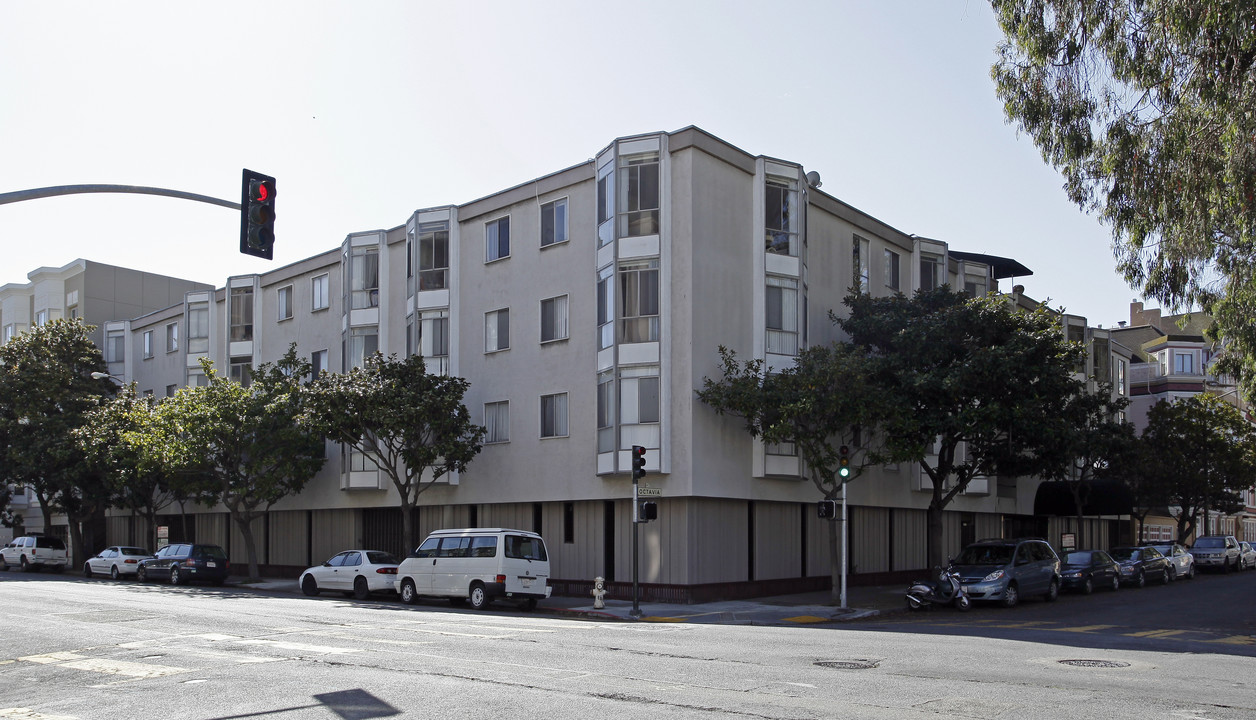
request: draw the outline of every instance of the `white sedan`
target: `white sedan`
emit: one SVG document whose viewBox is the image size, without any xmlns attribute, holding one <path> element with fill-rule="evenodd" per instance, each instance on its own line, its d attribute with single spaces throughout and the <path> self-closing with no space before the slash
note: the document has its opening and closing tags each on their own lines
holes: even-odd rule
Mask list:
<svg viewBox="0 0 1256 720">
<path fill-rule="evenodd" d="M 111 546 L 85 561 L 83 572 L 85 577 L 89 578 L 96 574 L 108 574 L 112 579 L 116 580 L 125 575 L 135 577 L 140 561 L 153 556 L 146 548 L 123 546 Z"/>
<path fill-rule="evenodd" d="M 304 595 L 317 596 L 323 590 L 343 592 L 347 596 L 365 600 L 373 592 L 395 592 L 394 584 L 399 560 L 389 553 L 375 550 L 348 550 L 337 554 L 321 565 L 309 568 L 300 575 L 299 583 Z"/>
</svg>

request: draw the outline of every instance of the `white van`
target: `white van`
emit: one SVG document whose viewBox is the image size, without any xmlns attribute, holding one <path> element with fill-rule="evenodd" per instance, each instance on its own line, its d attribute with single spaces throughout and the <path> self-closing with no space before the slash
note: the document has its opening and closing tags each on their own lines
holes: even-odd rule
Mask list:
<svg viewBox="0 0 1256 720">
<path fill-rule="evenodd" d="M 421 597 L 445 597 L 456 606 L 468 601 L 474 609 L 484 609 L 493 599 L 502 597 L 520 600 L 529 609 L 534 608 L 540 598 L 548 598 L 553 590 L 548 585 L 550 569 L 546 547 L 541 535 L 526 531 L 498 528 L 443 529 L 433 532 L 397 567 L 396 589 L 404 603 L 413 604 Z"/>
</svg>

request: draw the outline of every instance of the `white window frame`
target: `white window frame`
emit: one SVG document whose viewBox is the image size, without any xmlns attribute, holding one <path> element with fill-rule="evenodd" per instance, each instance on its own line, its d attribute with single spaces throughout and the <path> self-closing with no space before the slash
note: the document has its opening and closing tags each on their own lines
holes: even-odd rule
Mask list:
<svg viewBox="0 0 1256 720">
<path fill-rule="evenodd" d="M 509 308 L 503 308 L 485 313 L 485 354 L 507 350 L 510 346 L 510 326 Z"/>
<path fill-rule="evenodd" d="M 540 317 L 540 342 L 544 344 L 568 339 L 569 333 L 568 313 L 569 303 L 569 295 L 562 295 L 541 300 Z M 551 337 L 546 337 L 546 331 L 547 321 L 550 326 Z"/>
<path fill-rule="evenodd" d="M 145 361 L 154 357 L 154 343 L 153 332 L 151 329 L 143 331 L 142 336 L 142 357 Z"/>
<path fill-rule="evenodd" d="M 169 353 L 177 352 L 179 349 L 179 324 L 178 321 L 166 324 L 166 352 Z"/>
<path fill-rule="evenodd" d="M 349 254 L 350 266 L 349 280 L 350 286 L 350 307 L 355 310 L 379 307 L 382 269 L 380 249 L 377 244 L 352 247 Z"/>
<path fill-rule="evenodd" d="M 539 430 L 541 439 L 568 437 L 568 398 L 566 392 L 544 395 L 540 396 L 540 423 Z"/>
<path fill-rule="evenodd" d="M 884 249 L 884 256 L 885 263 L 884 274 L 884 278 L 885 286 L 895 291 L 901 291 L 901 259 L 899 253 L 889 249 Z"/>
<path fill-rule="evenodd" d="M 618 341 L 623 344 L 659 341 L 661 337 L 660 274 L 658 259 L 626 262 L 620 265 L 617 273 L 619 294 L 620 314 Z M 642 281 L 643 277 L 652 277 L 643 285 Z"/>
<path fill-rule="evenodd" d="M 619 194 L 617 199 L 619 207 L 619 237 L 649 236 L 658 234 L 661 226 L 662 179 L 660 154 L 656 151 L 621 156 L 619 160 Z M 653 173 L 653 198 L 649 197 L 650 185 L 646 173 Z"/>
<path fill-rule="evenodd" d="M 798 279 L 769 275 L 766 281 L 765 304 L 766 352 L 776 354 L 797 356 L 799 351 L 798 307 L 799 295 Z M 773 295 L 777 296 L 776 303 L 777 314 L 773 312 Z"/>
<path fill-rule="evenodd" d="M 312 303 L 311 308 L 312 312 L 329 309 L 329 273 L 324 273 L 311 278 L 311 299 Z"/>
<path fill-rule="evenodd" d="M 541 205 L 540 210 L 540 246 L 543 248 L 565 243 L 569 241 L 568 226 L 568 197 L 563 197 Z M 547 212 L 550 217 L 547 225 Z"/>
<path fill-rule="evenodd" d="M 495 444 L 506 443 L 510 441 L 509 432 L 509 401 L 497 401 L 484 403 L 484 423 L 486 430 L 484 444 Z"/>
<path fill-rule="evenodd" d="M 310 359 L 313 377 L 318 377 L 321 370 L 330 370 L 329 365 L 329 349 L 312 351 Z"/>
<path fill-rule="evenodd" d="M 293 300 L 293 285 L 287 285 L 277 288 L 277 305 L 278 321 L 290 320 L 294 317 Z"/>
<path fill-rule="evenodd" d="M 799 256 L 799 241 L 801 217 L 798 211 L 798 193 L 795 181 L 788 178 L 768 175 L 765 182 L 765 228 L 764 232 L 765 252 L 795 257 Z M 774 201 L 780 204 L 779 213 L 773 210 Z M 779 219 L 775 224 L 773 219 Z"/>
<path fill-rule="evenodd" d="M 248 342 L 254 340 L 254 290 L 252 286 L 230 288 L 228 295 L 229 329 L 229 338 L 231 342 Z"/>
<path fill-rule="evenodd" d="M 510 215 L 506 215 L 485 223 L 485 232 L 486 264 L 510 257 Z"/>
<path fill-rule="evenodd" d="M 860 293 L 866 294 L 870 293 L 870 241 L 855 234 L 852 244 L 852 263 L 853 273 L 852 282 L 858 289 Z"/>
</svg>

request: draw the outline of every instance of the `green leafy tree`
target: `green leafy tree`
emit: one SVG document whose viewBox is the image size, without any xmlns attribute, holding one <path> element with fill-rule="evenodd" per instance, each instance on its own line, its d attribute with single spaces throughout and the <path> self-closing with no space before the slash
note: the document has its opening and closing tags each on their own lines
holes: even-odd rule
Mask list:
<svg viewBox="0 0 1256 720">
<path fill-rule="evenodd" d="M 788 443 L 795 446 L 805 473 L 825 499 L 835 499 L 843 484 L 861 474 L 871 451 L 881 407 L 868 379 L 866 358 L 846 345 L 836 344 L 804 349 L 793 366 L 776 373 L 766 371 L 761 359 L 738 363 L 735 353 L 720 347 L 722 378 L 704 378 L 698 397 L 722 416 L 726 413 L 742 419 L 749 434 L 769 444 Z M 832 600 L 840 599 L 840 567 L 837 523 L 830 521 L 828 536 Z M 840 478 L 840 449 L 843 445 L 852 451 L 850 478 Z"/>
<path fill-rule="evenodd" d="M 390 479 L 399 496 L 405 543 L 413 549 L 418 543 L 411 515 L 420 495 L 447 473 L 464 471 L 480 449 L 486 429 L 472 423 L 463 399 L 470 383 L 461 378 L 428 373 L 421 356 L 410 356 L 401 360 L 377 354 L 347 373 L 324 373 L 312 383 L 304 419 L 330 439 L 360 453 Z"/>
<path fill-rule="evenodd" d="M 298 359 L 292 347 L 278 363 L 258 366 L 248 387 L 216 373 L 210 361 L 201 361 L 209 384 L 184 388 L 154 407 L 155 421 L 144 432 L 132 435 L 148 465 L 170 468 L 190 496 L 204 504 L 224 506 L 242 535 L 247 552 L 250 578 L 259 578 L 257 545 L 252 523 L 265 514 L 275 502 L 299 492 L 325 463 L 322 436 L 302 420 L 304 389 L 301 381 L 312 373 L 309 361 Z"/>
<path fill-rule="evenodd" d="M 156 518 L 159 510 L 186 496 L 178 476 L 173 473 L 161 452 L 146 452 L 145 441 L 157 421 L 156 404 L 149 398 L 137 396 L 135 382 L 121 388 L 117 396 L 87 414 L 87 423 L 75 431 L 75 436 L 90 465 L 99 475 L 111 493 L 111 501 L 114 506 L 128 509 L 145 519 L 150 534 L 146 541 L 149 547 L 157 547 Z"/>
<path fill-rule="evenodd" d="M 1096 2 L 1092 0 L 991 0 L 1005 38 L 991 73 L 1008 119 L 1029 134 L 1047 162 L 1064 174 L 1067 195 L 1084 210 L 1097 212 L 1111 228 L 1118 267 L 1130 284 L 1169 307 L 1200 306 L 1215 319 L 1210 333 L 1227 341 L 1221 370 L 1240 376 L 1249 395 L 1256 386 L 1256 325 L 1249 320 L 1256 311 L 1256 34 L 1256 3 L 1227 0 L 1162 0 L 1151 2 Z"/>
<path fill-rule="evenodd" d="M 92 373 L 107 370 L 102 355 L 89 338 L 93 328 L 76 320 L 57 320 L 25 330 L 0 347 L 0 435 L 7 440 L 1 449 L 0 470 L 4 475 L 0 482 L 29 487 L 39 500 L 45 528 L 52 529 L 54 512 L 66 514 L 75 558 L 85 557 L 84 523 L 101 512 L 108 506 L 109 494 L 75 442 L 73 431 L 84 425 L 86 414 L 114 392 L 114 384 L 108 379 L 92 379 Z"/>
<path fill-rule="evenodd" d="M 936 290 L 879 298 L 853 294 L 845 300 L 851 314 L 838 322 L 856 346 L 874 360 L 872 382 L 885 415 L 880 424 L 882 450 L 874 454 L 874 462 L 915 462 L 933 485 L 927 515 L 928 559 L 931 566 L 943 566 L 943 510 L 979 476 L 1059 476 L 1064 460 L 1058 448 L 1066 401 L 1081 390 L 1072 370 L 1084 356 L 1080 345 L 1066 342 L 1057 317 L 1045 308 L 1023 313 L 998 297 L 972 299 L 945 286 Z"/>
<path fill-rule="evenodd" d="M 1256 471 L 1256 431 L 1233 406 L 1211 395 L 1197 395 L 1172 402 L 1160 401 L 1148 411 L 1148 422 L 1143 434 L 1156 459 L 1145 470 L 1167 489 L 1169 505 L 1176 506 L 1177 537 L 1182 540 L 1194 534 L 1199 515 L 1211 512 L 1234 513 L 1243 509 L 1241 491 L 1249 486 Z"/>
</svg>

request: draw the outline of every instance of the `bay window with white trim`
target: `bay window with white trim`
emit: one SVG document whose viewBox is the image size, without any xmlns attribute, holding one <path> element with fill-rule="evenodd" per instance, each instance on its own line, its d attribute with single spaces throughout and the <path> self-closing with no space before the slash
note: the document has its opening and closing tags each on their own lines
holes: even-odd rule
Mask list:
<svg viewBox="0 0 1256 720">
<path fill-rule="evenodd" d="M 621 312 L 619 342 L 626 343 L 657 342 L 660 338 L 659 297 L 659 259 L 621 263 L 619 268 Z"/>
<path fill-rule="evenodd" d="M 766 281 L 766 294 L 765 320 L 766 330 L 766 352 L 783 355 L 797 355 L 799 351 L 798 324 L 798 280 L 779 276 L 767 276 Z"/>
</svg>

